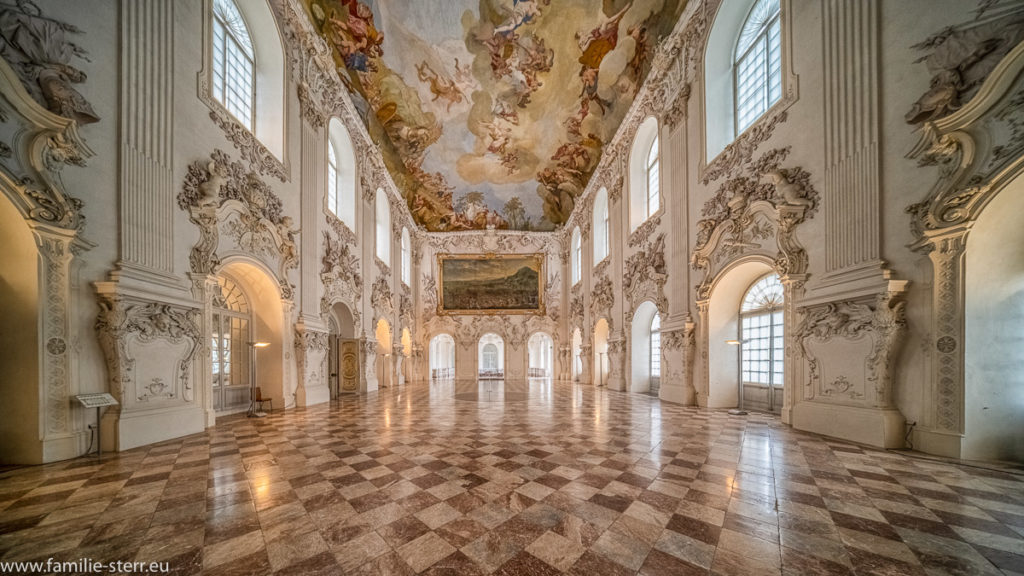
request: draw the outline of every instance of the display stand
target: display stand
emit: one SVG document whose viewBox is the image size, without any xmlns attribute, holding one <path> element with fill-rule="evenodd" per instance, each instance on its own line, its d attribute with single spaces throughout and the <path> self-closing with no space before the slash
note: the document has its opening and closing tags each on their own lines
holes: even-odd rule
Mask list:
<svg viewBox="0 0 1024 576">
<path fill-rule="evenodd" d="M 98 460 L 102 458 L 101 426 L 101 408 L 108 406 L 113 406 L 119 404 L 115 398 L 109 393 L 93 393 L 77 395 L 76 398 L 85 408 L 96 408 L 97 417 L 96 422 L 97 456 Z"/>
</svg>

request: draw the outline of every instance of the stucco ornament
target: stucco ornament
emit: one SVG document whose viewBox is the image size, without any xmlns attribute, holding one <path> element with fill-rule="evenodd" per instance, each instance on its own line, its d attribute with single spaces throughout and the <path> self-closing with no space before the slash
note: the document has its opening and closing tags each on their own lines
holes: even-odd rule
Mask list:
<svg viewBox="0 0 1024 576">
<path fill-rule="evenodd" d="M 738 173 L 723 182 L 714 196 L 705 203 L 702 212 L 703 219 L 697 223 L 697 244 L 691 256 L 691 267 L 704 274 L 697 289 L 697 300 L 708 299 L 714 275 L 734 259 L 750 254 L 757 254 L 772 260 L 780 275 L 803 275 L 808 265 L 806 253 L 795 237 L 796 226 L 812 216 L 818 209 L 819 194 L 810 181 L 810 174 L 800 167 L 788 168 L 780 167 L 789 152 L 789 147 L 769 150 L 746 165 L 749 172 Z M 775 243 L 767 242 L 774 235 Z"/>
<path fill-rule="evenodd" d="M 116 296 L 104 295 L 99 298 L 100 311 L 95 324 L 98 340 L 106 358 L 111 392 L 121 403 L 142 402 L 160 398 L 169 399 L 179 398 L 186 402 L 194 401 L 194 389 L 192 381 L 193 363 L 202 349 L 204 340 L 200 332 L 201 310 L 162 303 L 145 303 L 122 299 Z M 147 370 L 138 363 L 163 364 L 147 356 L 153 352 L 144 346 L 159 341 L 178 346 L 170 354 L 173 358 L 165 359 L 176 366 L 174 384 L 169 384 L 162 379 L 148 377 L 154 370 Z"/>
<path fill-rule="evenodd" d="M 888 408 L 892 407 L 892 383 L 895 360 L 901 349 L 906 328 L 905 305 L 902 292 L 885 292 L 873 297 L 828 303 L 800 309 L 803 318 L 794 333 L 794 339 L 809 366 L 808 379 L 805 383 L 804 399 L 843 398 L 848 401 L 862 401 L 871 407 Z M 827 376 L 823 376 L 823 362 L 815 352 L 815 348 L 831 351 L 850 350 L 853 342 L 867 339 L 868 346 L 861 373 L 841 373 L 850 368 L 844 365 Z M 821 354 L 836 364 L 843 364 L 834 355 Z M 830 348 L 824 346 L 834 341 L 840 341 Z"/>
<path fill-rule="evenodd" d="M 982 84 L 1004 57 L 1019 43 L 1024 39 L 1024 6 L 1019 3 L 996 1 L 983 6 L 978 12 L 978 18 L 970 22 L 946 28 L 911 47 L 926 54 L 917 60 L 926 64 L 932 76 L 928 90 L 919 98 L 905 116 L 905 120 L 912 125 L 944 117 L 956 111 L 976 94 Z"/>
<path fill-rule="evenodd" d="M 236 249 L 263 258 L 272 269 L 276 268 L 278 282 L 284 298 L 291 298 L 295 289 L 288 279 L 289 273 L 299 266 L 299 251 L 295 236 L 299 233 L 290 216 L 284 215 L 281 201 L 267 184 L 260 179 L 259 175 L 246 169 L 240 162 L 232 161 L 223 151 L 215 150 L 208 161 L 193 162 L 189 167 L 183 187 L 177 198 L 179 208 L 188 212 L 191 221 L 199 228 L 200 237 L 190 253 L 190 269 L 195 274 L 212 274 L 219 268 L 220 259 L 217 253 L 224 235 L 232 240 Z"/>
<path fill-rule="evenodd" d="M 377 277 L 372 286 L 371 293 L 371 304 L 376 315 L 383 316 L 389 316 L 393 313 L 394 309 L 393 297 L 391 289 L 386 277 L 383 275 Z"/>
<path fill-rule="evenodd" d="M 96 123 L 99 119 L 90 104 L 72 85 L 86 82 L 86 73 L 72 64 L 75 59 L 88 60 L 88 53 L 69 38 L 73 34 L 82 34 L 81 30 L 71 24 L 43 15 L 38 5 L 29 0 L 16 0 L 14 4 L 5 4 L 0 12 L 0 54 L 16 71 L 28 93 L 41 105 L 54 113 L 82 124 Z"/>
</svg>

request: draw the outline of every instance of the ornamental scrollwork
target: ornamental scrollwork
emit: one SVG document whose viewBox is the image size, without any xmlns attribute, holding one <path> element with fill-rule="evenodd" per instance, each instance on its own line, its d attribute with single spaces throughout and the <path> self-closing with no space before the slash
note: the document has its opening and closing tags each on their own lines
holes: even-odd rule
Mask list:
<svg viewBox="0 0 1024 576">
<path fill-rule="evenodd" d="M 394 311 L 393 295 L 390 285 L 385 276 L 378 276 L 372 285 L 371 294 L 371 305 L 376 314 L 382 316 L 390 316 Z"/>
</svg>

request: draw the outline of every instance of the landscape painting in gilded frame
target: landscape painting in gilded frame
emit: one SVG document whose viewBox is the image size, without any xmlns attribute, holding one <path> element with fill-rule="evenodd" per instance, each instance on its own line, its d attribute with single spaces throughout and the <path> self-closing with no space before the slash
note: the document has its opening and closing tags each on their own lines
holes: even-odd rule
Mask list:
<svg viewBox="0 0 1024 576">
<path fill-rule="evenodd" d="M 498 255 L 488 254 L 484 255 L 438 255 L 439 287 L 438 313 L 451 315 L 464 314 L 544 314 L 543 292 L 544 266 L 544 254 L 514 254 Z"/>
</svg>

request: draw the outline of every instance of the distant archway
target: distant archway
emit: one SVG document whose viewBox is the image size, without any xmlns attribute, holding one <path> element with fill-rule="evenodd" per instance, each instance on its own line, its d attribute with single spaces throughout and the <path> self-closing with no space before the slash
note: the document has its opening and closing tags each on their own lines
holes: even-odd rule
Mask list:
<svg viewBox="0 0 1024 576">
<path fill-rule="evenodd" d="M 593 383 L 596 385 L 607 385 L 610 371 L 610 365 L 608 355 L 608 346 L 609 326 L 606 319 L 600 318 L 595 325 L 594 331 L 593 362 L 594 369 Z"/>
<path fill-rule="evenodd" d="M 551 378 L 553 375 L 553 341 L 550 336 L 543 332 L 537 332 L 532 335 L 528 341 L 528 377 L 533 378 Z"/>
<path fill-rule="evenodd" d="M 652 363 L 652 356 L 656 355 L 660 358 L 660 341 L 657 349 L 652 348 L 651 327 L 654 320 L 659 315 L 656 305 L 650 301 L 645 301 L 637 307 L 631 325 L 631 376 L 628 390 L 635 392 L 646 392 L 651 391 Z"/>
<path fill-rule="evenodd" d="M 431 381 L 442 381 L 454 379 L 455 375 L 455 342 L 453 336 L 443 333 L 437 335 L 431 339 L 429 346 L 429 367 L 430 371 L 429 376 Z"/>
<path fill-rule="evenodd" d="M 328 359 L 330 376 L 329 384 L 332 398 L 336 398 L 341 393 L 354 393 L 359 391 L 359 343 L 355 338 L 355 325 L 352 313 L 345 304 L 338 302 L 333 305 L 329 317 L 330 334 Z"/>
<path fill-rule="evenodd" d="M 505 358 L 504 341 L 502 337 L 494 333 L 487 333 L 480 337 L 478 344 L 478 377 L 482 379 L 503 378 L 505 366 L 504 364 Z"/>
<path fill-rule="evenodd" d="M 386 319 L 380 318 L 376 326 L 375 335 L 377 343 L 377 372 L 379 386 L 386 387 L 393 384 L 393 376 L 391 368 L 392 340 L 392 334 L 390 325 Z"/>
<path fill-rule="evenodd" d="M 583 369 L 582 346 L 582 337 L 580 329 L 575 328 L 572 335 L 571 354 L 571 377 L 574 382 L 578 382 Z"/>
</svg>

